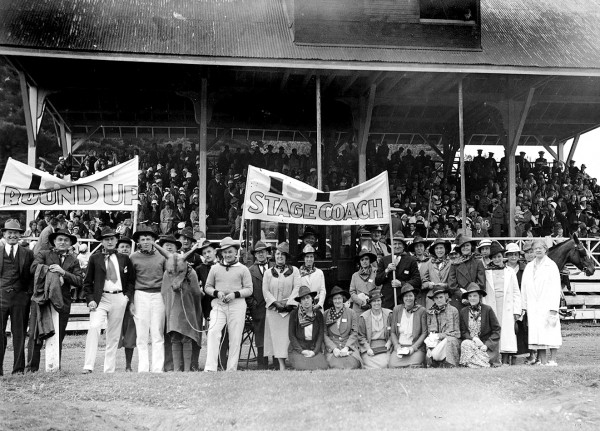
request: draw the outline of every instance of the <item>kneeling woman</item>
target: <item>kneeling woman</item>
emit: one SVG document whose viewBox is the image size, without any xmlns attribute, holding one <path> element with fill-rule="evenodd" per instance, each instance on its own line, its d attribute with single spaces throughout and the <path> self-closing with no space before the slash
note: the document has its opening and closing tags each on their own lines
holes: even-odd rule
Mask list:
<svg viewBox="0 0 600 431">
<path fill-rule="evenodd" d="M 463 295 L 463 299 L 467 299 L 469 303 L 469 307 L 464 307 L 460 312 L 460 326 L 462 342 L 461 347 L 460 365 L 472 368 L 483 368 L 498 364 L 500 332 L 500 326 L 497 318 L 492 308 L 488 305 L 482 304 L 482 298 L 488 294 L 475 283 L 470 283 L 466 291 Z"/>
<path fill-rule="evenodd" d="M 436 287 L 433 292 L 433 296 L 434 304 L 428 312 L 427 317 L 428 331 L 431 335 L 426 339 L 432 338 L 437 344 L 444 343 L 442 347 L 436 345 L 430 353 L 435 353 L 431 358 L 431 365 L 434 366 L 454 367 L 458 365 L 460 357 L 459 354 L 460 344 L 459 340 L 460 334 L 459 313 L 456 308 L 449 304 L 449 294 L 447 289 Z"/>
<path fill-rule="evenodd" d="M 419 368 L 424 365 L 425 357 L 425 348 L 424 341 L 427 336 L 427 314 L 424 307 L 415 303 L 417 290 L 410 283 L 405 283 L 401 289 L 400 295 L 402 303 L 394 308 L 390 322 L 391 339 L 394 349 L 390 357 L 389 364 L 389 368 L 400 368 L 404 367 Z"/>
<path fill-rule="evenodd" d="M 288 355 L 290 363 L 295 370 L 323 370 L 328 368 L 327 362 L 322 350 L 324 335 L 324 317 L 320 310 L 316 309 L 313 303 L 316 292 L 312 292 L 308 286 L 301 286 L 299 290 L 298 296 L 294 298 L 300 305 L 290 313 L 289 326 L 289 344 Z"/>
<path fill-rule="evenodd" d="M 362 361 L 364 369 L 376 369 L 387 368 L 389 360 L 390 333 L 390 329 L 388 321 L 392 310 L 382 308 L 382 295 L 380 290 L 374 290 L 369 293 L 369 298 L 371 309 L 363 313 L 359 316 L 358 331 L 358 336 Z"/>
<path fill-rule="evenodd" d="M 354 312 L 343 304 L 350 297 L 349 293 L 335 285 L 329 296 L 332 300 L 333 306 L 325 312 L 325 334 L 324 338 L 327 351 L 327 360 L 330 368 L 343 369 L 356 369 L 361 367 L 361 364 L 358 345 L 358 320 Z"/>
</svg>

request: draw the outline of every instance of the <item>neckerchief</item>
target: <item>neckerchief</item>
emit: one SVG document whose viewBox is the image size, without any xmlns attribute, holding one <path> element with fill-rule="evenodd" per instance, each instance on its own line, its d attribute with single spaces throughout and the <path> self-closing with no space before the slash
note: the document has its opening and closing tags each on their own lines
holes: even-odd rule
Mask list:
<svg viewBox="0 0 600 431">
<path fill-rule="evenodd" d="M 345 308 L 343 305 L 339 312 L 336 312 L 335 307 L 336 306 L 334 306 L 329 309 L 328 317 L 325 323 L 326 323 L 327 326 L 330 326 L 336 322 L 343 315 L 344 309 Z"/>
<path fill-rule="evenodd" d="M 504 265 L 497 265 L 492 262 L 491 262 L 487 265 L 487 269 L 492 270 L 502 270 L 504 269 Z"/>
<path fill-rule="evenodd" d="M 221 264 L 224 268 L 225 266 L 226 271 L 228 271 L 230 267 L 231 267 L 237 264 L 238 262 L 237 257 L 231 264 L 227 264 L 224 262 L 220 262 L 220 266 Z"/>
<path fill-rule="evenodd" d="M 298 313 L 299 323 L 302 328 L 304 328 L 312 324 L 314 321 L 316 317 L 316 313 L 314 309 L 314 306 L 311 306 L 313 311 L 312 315 L 308 315 L 302 306 L 300 306 L 298 310 Z"/>
<path fill-rule="evenodd" d="M 415 303 L 415 304 L 409 309 L 405 307 L 406 312 L 410 314 L 416 312 L 420 307 L 420 305 Z"/>
<path fill-rule="evenodd" d="M 473 319 L 476 320 L 480 317 L 481 313 L 481 304 L 480 301 L 477 305 L 473 306 L 471 305 L 469 309 L 470 314 Z"/>
<path fill-rule="evenodd" d="M 439 271 L 440 271 L 449 263 L 449 259 L 446 255 L 442 258 L 432 257 L 431 259 L 431 263 L 435 265 L 438 270 Z"/>
<path fill-rule="evenodd" d="M 147 250 L 139 249 L 140 253 L 147 255 L 151 255 L 155 254 L 155 250 L 153 247 L 151 250 Z"/>
<path fill-rule="evenodd" d="M 475 255 L 472 253 L 466 256 L 464 255 L 460 255 L 453 263 L 453 264 L 458 265 L 462 263 L 464 263 L 470 260 Z"/>
<path fill-rule="evenodd" d="M 283 276 L 286 277 L 290 276 L 293 272 L 293 267 L 290 265 L 275 265 L 277 266 L 271 268 L 272 275 L 275 279 L 279 277 L 279 272 L 281 271 L 283 272 Z"/>
<path fill-rule="evenodd" d="M 424 263 L 426 262 L 431 258 L 428 256 L 423 255 L 423 256 L 419 258 L 420 257 L 415 256 L 415 260 L 416 259 L 418 263 Z"/>
<path fill-rule="evenodd" d="M 305 266 L 307 265 L 302 265 L 300 268 L 300 273 L 302 277 L 305 276 L 309 275 L 315 272 L 316 269 L 315 269 L 314 265 L 310 267 Z"/>
<path fill-rule="evenodd" d="M 445 304 L 442 306 L 441 307 L 436 304 L 434 304 L 431 308 L 429 312 L 430 314 L 434 315 L 438 315 L 446 310 L 447 306 L 447 304 Z"/>
<path fill-rule="evenodd" d="M 117 254 L 117 250 L 115 249 L 108 250 L 103 248 L 102 253 L 104 255 L 105 259 L 109 257 L 109 256 L 113 254 Z"/>
<path fill-rule="evenodd" d="M 56 249 L 58 248 L 55 248 L 51 250 L 58 255 L 60 257 L 64 258 L 68 255 L 70 254 L 69 250 L 61 250 L 63 251 Z"/>
<path fill-rule="evenodd" d="M 372 272 L 372 266 L 370 265 L 366 268 L 361 267 L 358 272 L 359 277 L 365 282 L 367 282 L 371 276 Z"/>
</svg>

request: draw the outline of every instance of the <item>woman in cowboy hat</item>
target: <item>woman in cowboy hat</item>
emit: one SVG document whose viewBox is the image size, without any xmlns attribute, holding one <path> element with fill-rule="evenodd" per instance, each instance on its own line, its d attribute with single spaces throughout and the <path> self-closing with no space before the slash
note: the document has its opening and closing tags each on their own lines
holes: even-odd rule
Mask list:
<svg viewBox="0 0 600 431">
<path fill-rule="evenodd" d="M 439 366 L 456 367 L 459 363 L 460 337 L 459 314 L 456 308 L 449 303 L 449 291 L 441 287 L 436 287 L 433 291 L 433 298 L 434 304 L 427 313 L 427 323 L 429 335 L 425 341 L 428 348 L 431 346 L 428 356 L 435 351 L 435 354 L 430 356 L 432 366 Z M 441 348 L 437 344 L 443 343 Z"/>
<path fill-rule="evenodd" d="M 358 316 L 366 310 L 370 309 L 369 301 L 370 293 L 376 289 L 375 280 L 376 273 L 372 265 L 377 260 L 377 256 L 369 251 L 368 249 L 363 248 L 356 259 L 360 265 L 359 270 L 352 275 L 350 283 L 350 293 L 352 301 L 352 309 Z"/>
<path fill-rule="evenodd" d="M 429 253 L 431 257 L 427 263 L 423 265 L 421 272 L 422 283 L 422 294 L 418 297 L 426 300 L 422 301 L 417 300 L 418 303 L 424 306 L 428 309 L 434 304 L 431 298 L 432 289 L 439 287 L 447 288 L 451 262 L 448 256 L 451 249 L 451 245 L 449 241 L 438 238 L 429 248 Z"/>
<path fill-rule="evenodd" d="M 361 367 L 361 362 L 358 344 L 358 321 L 357 317 L 353 311 L 345 306 L 345 302 L 350 298 L 350 294 L 346 291 L 335 285 L 330 294 L 329 297 L 334 305 L 325 312 L 325 333 L 324 337 L 327 354 L 326 355 L 328 364 L 330 368 L 343 369 L 356 369 Z"/>
<path fill-rule="evenodd" d="M 460 312 L 461 348 L 460 365 L 471 368 L 485 368 L 498 363 L 498 351 L 500 336 L 500 326 L 497 318 L 492 308 L 488 305 L 482 304 L 482 298 L 487 295 L 486 291 L 481 289 L 476 283 L 470 283 L 462 297 L 468 300 L 469 306 L 463 308 Z"/>
<path fill-rule="evenodd" d="M 503 258 L 504 249 L 495 240 L 490 247 L 490 253 L 491 261 L 486 271 L 486 291 L 490 293 L 482 300 L 485 304 L 491 306 L 495 313 L 502 328 L 500 342 L 500 352 L 502 355 L 502 362 L 505 364 L 510 364 L 510 355 L 517 353 L 517 341 L 515 331 L 515 322 L 518 321 L 521 315 L 521 296 L 517 279 L 515 272 L 504 265 Z"/>
<path fill-rule="evenodd" d="M 474 252 L 477 241 L 469 237 L 459 234 L 456 239 L 456 246 L 460 253 L 460 259 L 455 263 L 451 265 L 448 280 L 448 288 L 451 293 L 451 304 L 459 310 L 463 307 L 462 297 L 462 293 L 471 282 L 475 282 L 483 289 L 485 289 L 485 269 L 481 260 L 476 258 Z"/>
<path fill-rule="evenodd" d="M 277 246 L 275 252 L 275 266 L 264 273 L 262 289 L 267 309 L 265 321 L 264 356 L 273 356 L 278 359 L 280 370 L 285 370 L 285 360 L 288 356 L 289 337 L 288 333 L 289 321 L 289 313 L 295 305 L 293 292 L 298 292 L 301 285 L 301 279 L 299 270 L 290 264 L 291 258 L 289 251 L 289 244 L 284 242 Z"/>
<path fill-rule="evenodd" d="M 314 307 L 314 300 L 316 293 L 311 291 L 307 286 L 301 286 L 294 300 L 301 305 L 290 313 L 289 324 L 289 345 L 288 352 L 290 363 L 295 370 L 323 370 L 328 369 L 328 364 L 322 350 L 323 345 L 325 324 L 322 312 Z"/>
<path fill-rule="evenodd" d="M 382 296 L 380 290 L 372 290 L 369 297 L 371 308 L 363 313 L 359 316 L 358 331 L 358 337 L 363 367 L 367 369 L 379 369 L 388 367 L 390 344 L 390 329 L 388 321 L 392 310 L 382 308 Z"/>
<path fill-rule="evenodd" d="M 314 262 L 315 262 L 316 250 L 310 245 L 306 245 L 298 257 L 298 261 L 302 261 L 305 263 L 299 268 L 301 279 L 301 285 L 308 286 L 313 291 L 317 293 L 316 300 L 316 305 L 319 309 L 323 310 L 325 300 L 326 296 L 325 279 L 323 271 L 320 269 L 315 267 Z"/>
<path fill-rule="evenodd" d="M 402 303 L 394 308 L 390 320 L 391 339 L 393 346 L 393 350 L 389 360 L 389 368 L 403 368 L 408 367 L 415 368 L 419 368 L 424 365 L 425 357 L 425 348 L 424 341 L 427 336 L 427 313 L 424 307 L 415 302 L 418 293 L 416 289 L 407 282 L 402 287 L 400 295 Z"/>
</svg>

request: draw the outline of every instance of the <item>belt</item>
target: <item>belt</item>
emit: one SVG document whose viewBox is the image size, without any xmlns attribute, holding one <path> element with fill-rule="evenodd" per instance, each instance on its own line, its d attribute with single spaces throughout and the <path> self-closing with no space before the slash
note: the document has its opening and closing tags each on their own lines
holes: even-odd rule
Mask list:
<svg viewBox="0 0 600 431">
<path fill-rule="evenodd" d="M 103 293 L 114 294 L 122 293 L 124 291 L 120 290 L 115 290 L 113 291 L 103 291 Z"/>
</svg>

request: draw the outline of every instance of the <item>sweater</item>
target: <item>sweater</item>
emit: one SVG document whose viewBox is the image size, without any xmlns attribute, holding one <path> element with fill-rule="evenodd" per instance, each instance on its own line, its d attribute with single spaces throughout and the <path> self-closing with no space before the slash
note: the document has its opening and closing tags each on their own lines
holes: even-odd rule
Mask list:
<svg viewBox="0 0 600 431">
<path fill-rule="evenodd" d="M 160 253 L 156 252 L 150 255 L 138 252 L 136 252 L 129 257 L 135 270 L 136 277 L 135 282 L 135 290 L 144 291 L 150 293 L 160 292 L 162 284 L 166 260 Z"/>
<path fill-rule="evenodd" d="M 240 298 L 245 298 L 251 296 L 253 292 L 253 287 L 250 272 L 247 267 L 238 262 L 230 267 L 226 267 L 221 264 L 214 264 L 211 268 L 206 281 L 205 292 L 210 295 L 216 297 L 213 291 L 217 290 L 226 294 L 239 291 Z"/>
</svg>

